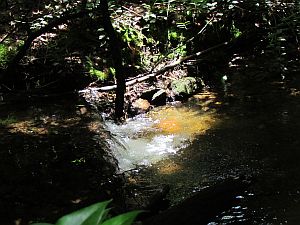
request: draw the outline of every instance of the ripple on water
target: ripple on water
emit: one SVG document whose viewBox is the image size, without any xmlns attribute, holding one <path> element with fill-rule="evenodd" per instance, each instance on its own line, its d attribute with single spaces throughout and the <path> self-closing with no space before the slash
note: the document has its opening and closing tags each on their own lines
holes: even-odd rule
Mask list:
<svg viewBox="0 0 300 225">
<path fill-rule="evenodd" d="M 203 112 L 198 108 L 191 108 L 187 106 L 182 106 L 180 108 L 169 106 L 159 108 L 152 112 L 147 114 L 138 116 L 134 118 L 127 120 L 126 123 L 119 125 L 109 121 L 106 122 L 107 129 L 113 134 L 115 140 L 110 140 L 111 149 L 119 162 L 119 166 L 122 172 L 123 171 L 135 168 L 138 165 L 144 165 L 149 166 L 165 158 L 171 154 L 176 154 L 178 150 L 188 145 L 195 135 L 203 133 L 218 122 L 214 113 Z"/>
</svg>

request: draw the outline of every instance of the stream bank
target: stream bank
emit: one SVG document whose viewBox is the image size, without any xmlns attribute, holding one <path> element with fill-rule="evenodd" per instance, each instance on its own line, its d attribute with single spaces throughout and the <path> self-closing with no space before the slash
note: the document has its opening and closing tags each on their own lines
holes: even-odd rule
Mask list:
<svg viewBox="0 0 300 225">
<path fill-rule="evenodd" d="M 3 94 L 3 99 L 0 106 L 0 172 L 1 185 L 0 192 L 1 224 L 27 224 L 32 221 L 40 221 L 55 222 L 57 218 L 65 214 L 93 203 L 109 199 L 114 199 L 114 208 L 116 212 L 122 211 L 123 199 L 122 189 L 123 181 L 122 176 L 116 176 L 118 166 L 116 161 L 109 151 L 106 140 L 110 136 L 103 128 L 100 116 L 75 95 L 63 95 L 52 98 L 29 98 L 12 96 Z"/>
</svg>

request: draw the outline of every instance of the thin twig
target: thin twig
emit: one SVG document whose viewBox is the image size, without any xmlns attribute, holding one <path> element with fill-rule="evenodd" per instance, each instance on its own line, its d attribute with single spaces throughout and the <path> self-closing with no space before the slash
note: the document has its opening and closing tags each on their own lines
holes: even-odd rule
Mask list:
<svg viewBox="0 0 300 225">
<path fill-rule="evenodd" d="M 130 9 L 124 6 L 122 6 L 122 8 L 140 17 L 141 17 L 143 16 Z"/>
</svg>

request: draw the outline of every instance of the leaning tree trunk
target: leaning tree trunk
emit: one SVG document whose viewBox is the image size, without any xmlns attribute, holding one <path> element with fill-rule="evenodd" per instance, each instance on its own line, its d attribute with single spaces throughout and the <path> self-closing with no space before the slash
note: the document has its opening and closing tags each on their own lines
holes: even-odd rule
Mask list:
<svg viewBox="0 0 300 225">
<path fill-rule="evenodd" d="M 124 97 L 126 86 L 125 81 L 125 77 L 124 68 L 122 64 L 122 56 L 120 39 L 118 38 L 117 34 L 112 25 L 108 8 L 108 1 L 106 0 L 101 0 L 100 4 L 102 15 L 102 21 L 104 29 L 107 34 L 109 38 L 110 50 L 114 65 L 116 73 L 115 72 L 117 87 L 116 91 L 115 108 L 115 115 L 116 119 L 121 119 L 124 115 Z"/>
</svg>

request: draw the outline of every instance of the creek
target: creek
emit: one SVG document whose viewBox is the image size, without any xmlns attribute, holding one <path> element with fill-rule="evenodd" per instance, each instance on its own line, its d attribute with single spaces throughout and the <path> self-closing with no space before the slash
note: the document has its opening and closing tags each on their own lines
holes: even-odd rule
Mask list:
<svg viewBox="0 0 300 225">
<path fill-rule="evenodd" d="M 238 196 L 240 203 L 212 219 L 210 224 L 300 224 L 300 153 L 299 149 L 300 119 L 300 109 L 299 94 L 295 88 L 289 87 L 282 83 L 274 83 L 266 86 L 237 93 L 229 90 L 222 94 L 211 91 L 205 91 L 196 95 L 189 101 L 179 106 L 171 105 L 157 108 L 147 114 L 136 116 L 120 126 L 109 121 L 105 122 L 107 129 L 115 136 L 110 142 L 114 155 L 118 158 L 120 171 L 128 171 L 142 166 L 146 168 L 142 176 L 152 184 L 157 185 L 166 184 L 170 186 L 170 192 L 168 196 L 172 204 L 176 204 L 204 188 L 215 184 L 230 177 L 244 176 L 255 181 L 246 190 L 242 196 Z"/>
</svg>

